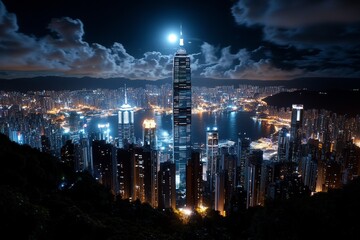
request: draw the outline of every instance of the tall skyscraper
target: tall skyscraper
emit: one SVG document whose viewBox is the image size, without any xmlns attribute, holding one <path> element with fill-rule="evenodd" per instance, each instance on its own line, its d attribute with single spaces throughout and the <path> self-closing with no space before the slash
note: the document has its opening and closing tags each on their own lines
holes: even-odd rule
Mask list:
<svg viewBox="0 0 360 240">
<path fill-rule="evenodd" d="M 143 147 L 145 153 L 147 151 L 150 155 L 151 156 L 145 159 L 144 160 L 144 172 L 145 194 L 145 201 L 155 208 L 158 207 L 158 173 L 159 169 L 158 152 L 157 150 L 153 150 L 149 149 Z"/>
<path fill-rule="evenodd" d="M 75 170 L 74 168 L 75 164 L 75 152 L 74 145 L 71 140 L 67 140 L 65 144 L 61 147 L 61 162 L 62 162 L 68 166 Z"/>
<path fill-rule="evenodd" d="M 145 119 L 143 123 L 143 142 L 144 140 L 143 147 L 144 151 L 148 151 L 150 154 L 150 158 L 146 159 L 144 164 L 145 170 L 145 175 L 144 179 L 145 183 L 145 201 L 154 207 L 158 207 L 158 173 L 159 169 L 158 152 L 156 149 L 156 124 L 154 119 Z"/>
<path fill-rule="evenodd" d="M 186 184 L 187 191 L 186 189 L 186 206 L 187 208 L 196 209 L 196 208 L 201 206 L 202 204 L 202 184 L 202 166 L 201 157 L 200 151 L 193 151 L 192 154 L 192 158 L 188 161 L 186 171 L 187 174 L 186 179 L 187 183 Z"/>
<path fill-rule="evenodd" d="M 132 188 L 132 164 L 131 159 L 133 150 L 131 149 L 133 148 L 125 149 L 120 148 L 118 149 L 117 150 L 117 181 L 119 185 L 119 193 L 122 199 L 129 199 L 131 198 Z"/>
<path fill-rule="evenodd" d="M 287 128 L 283 127 L 283 128 L 279 130 L 278 141 L 278 161 L 283 162 L 288 161 L 289 159 L 289 140 L 290 134 Z"/>
<path fill-rule="evenodd" d="M 131 197 L 133 201 L 137 200 L 138 198 L 141 202 L 145 202 L 146 198 L 145 193 L 145 179 L 146 163 L 151 161 L 151 156 L 149 151 L 144 151 L 144 149 L 142 148 L 134 147 L 132 153 L 131 159 L 132 177 L 132 193 Z M 151 176 L 147 175 L 148 179 Z"/>
<path fill-rule="evenodd" d="M 118 129 L 119 147 L 122 148 L 127 144 L 129 143 L 133 143 L 135 139 L 134 130 L 134 112 L 132 107 L 128 104 L 127 99 L 126 86 L 125 88 L 125 101 L 118 112 Z"/>
<path fill-rule="evenodd" d="M 191 100 L 191 77 L 190 58 L 183 47 L 183 42 L 182 33 L 181 33 L 180 42 L 180 46 L 175 55 L 173 62 L 173 157 L 176 168 L 176 188 L 179 193 L 185 193 L 186 189 L 186 166 L 187 162 L 191 157 L 191 109 L 192 105 Z"/>
<path fill-rule="evenodd" d="M 263 158 L 263 151 L 261 150 L 253 150 L 246 162 L 245 169 L 246 169 L 245 176 L 245 189 L 247 192 L 247 198 L 246 207 L 252 207 L 260 204 L 260 200 L 261 194 L 260 190 L 261 180 L 261 174 Z"/>
<path fill-rule="evenodd" d="M 158 175 L 158 209 L 174 208 L 176 207 L 175 196 L 175 178 L 174 180 L 175 172 L 175 164 L 169 161 L 161 163 L 160 164 L 160 169 Z"/>
<path fill-rule="evenodd" d="M 94 171 L 94 176 L 96 180 L 97 180 L 106 187 L 114 191 L 115 187 L 114 177 L 115 175 L 114 170 L 114 166 L 116 163 L 116 157 L 115 148 L 113 145 L 109 144 L 104 140 L 96 140 L 92 142 L 93 165 Z"/>
<path fill-rule="evenodd" d="M 236 178 L 237 178 L 235 182 L 237 186 L 240 186 L 245 187 L 245 182 L 246 162 L 249 156 L 251 151 L 250 146 L 251 141 L 250 138 L 244 137 L 239 136 L 238 141 L 238 154 L 237 171 Z"/>
<path fill-rule="evenodd" d="M 216 172 L 214 179 L 215 177 L 215 184 L 214 189 L 215 187 L 214 205 L 214 209 L 220 213 L 221 215 L 225 215 L 224 209 L 225 199 L 225 175 L 223 170 Z"/>
<path fill-rule="evenodd" d="M 104 124 L 98 124 L 97 140 L 105 140 L 108 144 L 110 141 L 110 124 L 108 123 Z"/>
<path fill-rule="evenodd" d="M 303 111 L 303 105 L 299 104 L 293 104 L 292 106 L 291 119 L 290 140 L 290 154 L 289 159 L 294 162 L 298 162 L 300 157 L 300 149 L 301 145 L 302 131 Z"/>
<path fill-rule="evenodd" d="M 79 127 L 79 123 L 80 117 L 78 113 L 74 111 L 71 111 L 68 120 L 69 122 L 70 132 L 74 132 L 78 131 Z"/>
<path fill-rule="evenodd" d="M 219 136 L 217 127 L 212 127 L 214 128 L 207 128 L 206 139 L 206 144 L 207 164 L 208 167 L 207 172 L 207 179 L 210 193 L 212 193 L 214 188 L 215 176 L 216 173 L 218 169 L 217 159 L 219 151 L 218 140 L 219 142 Z"/>
<path fill-rule="evenodd" d="M 144 144 L 143 142 L 144 147 L 148 147 L 151 149 L 156 149 L 156 124 L 154 119 L 145 119 L 143 123 L 143 138 Z"/>
<path fill-rule="evenodd" d="M 89 142 L 89 138 L 81 138 L 78 144 L 75 144 L 76 153 L 75 158 L 75 170 L 78 171 L 82 172 L 83 171 L 87 171 L 93 174 L 93 167 L 92 152 L 92 148 Z"/>
</svg>

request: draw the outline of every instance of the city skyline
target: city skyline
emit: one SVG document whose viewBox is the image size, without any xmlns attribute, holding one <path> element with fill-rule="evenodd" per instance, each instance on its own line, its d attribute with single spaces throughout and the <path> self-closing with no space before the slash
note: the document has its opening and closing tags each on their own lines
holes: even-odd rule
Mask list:
<svg viewBox="0 0 360 240">
<path fill-rule="evenodd" d="M 159 87 L 148 84 L 143 88 L 130 88 L 124 87 L 114 90 L 107 89 L 68 91 L 36 91 L 25 93 L 3 91 L 0 100 L 0 138 L 4 134 L 10 141 L 24 145 L 24 149 L 31 149 L 46 157 L 47 167 L 50 159 L 54 157 L 60 165 L 74 171 L 79 177 L 85 174 L 96 182 L 108 192 L 109 203 L 115 207 L 125 204 L 136 206 L 147 206 L 148 210 L 157 209 L 157 213 L 166 214 L 171 213 L 186 226 L 195 217 L 201 222 L 213 217 L 226 220 L 235 217 L 234 221 L 241 221 L 243 214 L 262 209 L 274 209 L 274 204 L 313 199 L 344 189 L 358 178 L 360 170 L 360 151 L 359 144 L 360 120 L 359 116 L 344 115 L 321 108 L 313 108 L 297 103 L 290 108 L 266 104 L 266 96 L 299 91 L 276 86 L 262 87 L 249 85 L 191 88 L 190 60 L 184 49 L 180 48 L 174 58 L 173 85 L 167 84 Z M 56 193 L 62 195 L 72 191 L 85 183 L 82 177 L 75 178 L 57 174 Z M 202 136 L 199 143 L 187 143 L 190 128 L 192 136 Z M 191 148 L 191 158 L 185 158 L 185 175 L 182 180 L 183 160 L 181 155 L 185 156 Z M 115 218 L 123 216 L 124 211 L 108 208 Z M 119 126 L 118 136 L 111 137 L 111 127 Z M 131 144 L 136 129 L 142 138 Z M 32 157 L 23 157 L 25 164 L 31 164 Z M 221 141 L 227 135 L 236 137 L 231 140 Z M 253 129 L 265 137 L 254 137 Z M 164 130 L 174 128 L 173 136 Z M 29 177 L 44 175 L 37 172 Z M 10 158 L 19 156 L 6 153 Z M 177 188 L 178 174 L 181 185 Z M 185 180 L 186 190 L 181 186 Z M 14 168 L 23 169 L 21 164 Z M 130 103 L 137 103 L 133 109 Z M 317 94 L 327 95 L 326 91 Z M 243 126 L 242 131 L 236 126 Z"/>
<path fill-rule="evenodd" d="M 182 24 L 186 48 L 192 61 L 192 73 L 194 78 L 204 77 L 214 79 L 283 80 L 304 77 L 345 77 L 360 78 L 359 42 L 360 18 L 357 14 L 360 10 L 360 4 L 350 1 L 318 1 L 314 3 L 310 1 L 272 1 L 265 3 L 255 3 L 251 1 L 155 1 L 125 2 L 107 1 L 101 4 L 95 1 L 80 2 L 60 1 L 44 2 L 38 1 L 0 0 L 0 52 L 0 78 L 10 79 L 20 77 L 51 76 L 79 77 L 86 76 L 106 78 L 111 77 L 121 77 L 131 79 L 158 80 L 171 77 L 172 59 L 177 46 L 167 41 L 168 33 L 178 33 L 179 24 Z"/>
<path fill-rule="evenodd" d="M 0 170 L 0 207 L 5 235 L 18 239 L 78 239 L 285 239 L 305 239 L 315 235 L 324 238 L 352 238 L 358 234 L 356 228 L 360 196 L 360 110 L 357 105 L 360 93 L 360 4 L 350 0 L 271 0 L 267 1 L 233 0 L 118 1 L 114 0 L 44 1 L 0 0 L 0 154 L 3 166 Z"/>
</svg>

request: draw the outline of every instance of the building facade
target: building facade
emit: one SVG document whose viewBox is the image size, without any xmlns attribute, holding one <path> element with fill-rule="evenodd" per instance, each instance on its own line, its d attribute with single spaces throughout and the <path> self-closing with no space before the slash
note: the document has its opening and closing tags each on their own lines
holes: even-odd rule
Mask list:
<svg viewBox="0 0 360 240">
<path fill-rule="evenodd" d="M 299 104 L 293 104 L 292 107 L 291 119 L 290 140 L 290 152 L 289 159 L 293 162 L 299 162 L 300 157 L 300 153 L 302 134 L 302 129 L 303 115 L 304 111 L 303 109 L 303 105 Z"/>
<path fill-rule="evenodd" d="M 118 145 L 121 149 L 122 148 L 129 143 L 133 143 L 135 141 L 134 128 L 134 111 L 132 107 L 128 104 L 127 100 L 126 89 L 125 90 L 125 101 L 118 112 L 118 135 L 119 141 Z"/>
<path fill-rule="evenodd" d="M 192 106 L 191 97 L 191 76 L 190 59 L 185 50 L 180 46 L 175 55 L 173 63 L 173 158 L 176 168 L 176 188 L 180 194 L 184 194 L 186 191 L 186 166 L 187 162 L 191 157 L 191 110 Z"/>
</svg>

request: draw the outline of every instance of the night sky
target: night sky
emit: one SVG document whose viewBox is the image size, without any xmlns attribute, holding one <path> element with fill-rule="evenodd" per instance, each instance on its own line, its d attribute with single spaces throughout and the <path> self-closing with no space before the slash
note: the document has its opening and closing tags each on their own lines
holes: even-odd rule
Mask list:
<svg viewBox="0 0 360 240">
<path fill-rule="evenodd" d="M 106 78 L 117 77 L 136 79 L 156 80 L 171 77 L 173 55 L 178 46 L 168 41 L 167 36 L 171 33 L 179 34 L 179 26 L 182 24 L 186 50 L 192 59 L 192 77 L 229 79 L 279 80 L 306 77 L 343 77 L 360 78 L 360 1 L 348 0 L 270 0 L 266 1 L 252 0 L 239 1 L 223 0 L 192 1 L 146 0 L 121 1 L 115 0 L 0 0 L 0 78 L 10 78 L 44 76 L 86 76 Z"/>
</svg>

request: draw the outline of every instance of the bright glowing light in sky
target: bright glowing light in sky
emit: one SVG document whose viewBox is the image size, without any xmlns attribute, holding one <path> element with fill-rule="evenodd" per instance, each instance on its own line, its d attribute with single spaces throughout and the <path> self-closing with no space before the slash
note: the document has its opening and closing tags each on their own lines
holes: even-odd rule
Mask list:
<svg viewBox="0 0 360 240">
<path fill-rule="evenodd" d="M 168 37 L 169 42 L 173 43 L 177 41 L 177 36 L 174 34 L 170 34 Z"/>
</svg>

